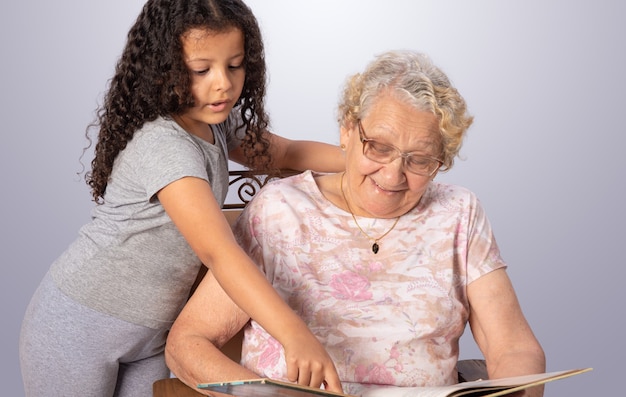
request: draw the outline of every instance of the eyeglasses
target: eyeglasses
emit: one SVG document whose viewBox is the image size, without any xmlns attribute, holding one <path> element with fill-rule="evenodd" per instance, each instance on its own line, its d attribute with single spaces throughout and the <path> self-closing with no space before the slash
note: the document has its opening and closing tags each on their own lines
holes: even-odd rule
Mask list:
<svg viewBox="0 0 626 397">
<path fill-rule="evenodd" d="M 404 153 L 395 147 L 390 145 L 383 144 L 371 139 L 366 138 L 364 130 L 360 120 L 358 120 L 359 136 L 360 140 L 363 145 L 363 155 L 368 159 L 377 163 L 386 164 L 390 163 L 399 157 L 402 158 L 405 169 L 412 173 L 423 176 L 432 176 L 439 168 L 444 163 L 440 160 L 432 157 L 419 155 L 411 153 Z"/>
</svg>

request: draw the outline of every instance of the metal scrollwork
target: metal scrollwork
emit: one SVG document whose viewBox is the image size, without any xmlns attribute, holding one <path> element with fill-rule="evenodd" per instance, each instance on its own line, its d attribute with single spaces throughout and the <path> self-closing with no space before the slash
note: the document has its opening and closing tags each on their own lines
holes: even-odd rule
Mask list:
<svg viewBox="0 0 626 397">
<path fill-rule="evenodd" d="M 223 209 L 239 209 L 244 208 L 247 203 L 253 198 L 262 187 L 272 180 L 295 174 L 297 172 L 289 171 L 283 171 L 271 173 L 259 173 L 247 170 L 243 170 L 239 171 L 229 171 L 230 180 L 229 183 L 229 189 L 236 189 L 236 194 L 239 201 L 240 202 L 224 204 Z"/>
</svg>

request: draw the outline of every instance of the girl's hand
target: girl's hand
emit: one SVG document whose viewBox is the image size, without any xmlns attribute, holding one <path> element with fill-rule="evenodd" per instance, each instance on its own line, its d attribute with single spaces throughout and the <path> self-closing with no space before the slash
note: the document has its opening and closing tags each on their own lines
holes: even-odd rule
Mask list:
<svg viewBox="0 0 626 397">
<path fill-rule="evenodd" d="M 343 393 L 340 380 L 332 360 L 319 341 L 310 333 L 295 335 L 289 343 L 284 345 L 287 368 L 287 376 L 289 381 L 296 382 L 301 385 L 318 388 L 323 384 L 326 390 L 339 393 Z"/>
</svg>

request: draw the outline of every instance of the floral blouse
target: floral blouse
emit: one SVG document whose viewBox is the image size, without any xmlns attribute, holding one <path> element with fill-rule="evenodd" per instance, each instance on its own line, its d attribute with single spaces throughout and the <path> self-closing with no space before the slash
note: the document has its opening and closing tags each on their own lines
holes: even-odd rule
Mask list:
<svg viewBox="0 0 626 397">
<path fill-rule="evenodd" d="M 470 313 L 465 290 L 468 284 L 493 270 L 504 267 L 490 224 L 476 196 L 465 188 L 432 182 L 417 206 L 401 217 L 393 230 L 379 242 L 380 250 L 374 255 L 371 241 L 360 232 L 350 214 L 329 202 L 318 189 L 312 172 L 306 172 L 268 184 L 246 208 L 234 230 L 240 243 L 256 262 L 279 294 L 304 320 L 332 357 L 346 393 L 359 395 L 368 385 L 423 386 L 449 385 L 457 382 L 458 342 L 465 328 Z M 253 321 L 244 334 L 242 364 L 262 376 L 286 380 L 286 367 L 282 346 Z M 380 236 L 392 226 L 395 219 L 356 218 L 367 235 Z"/>
</svg>

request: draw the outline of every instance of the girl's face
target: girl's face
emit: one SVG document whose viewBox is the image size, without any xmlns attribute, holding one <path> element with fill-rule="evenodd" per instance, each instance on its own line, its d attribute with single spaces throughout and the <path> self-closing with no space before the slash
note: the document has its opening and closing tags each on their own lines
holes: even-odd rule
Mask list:
<svg viewBox="0 0 626 397">
<path fill-rule="evenodd" d="M 190 133 L 197 135 L 212 142 L 213 140 L 208 124 L 216 124 L 224 121 L 240 96 L 243 88 L 245 79 L 244 58 L 244 38 L 242 32 L 236 28 L 217 33 L 207 29 L 195 28 L 189 30 L 182 38 L 184 60 L 191 75 L 191 91 L 196 105 L 177 117 L 177 122 Z"/>
</svg>

